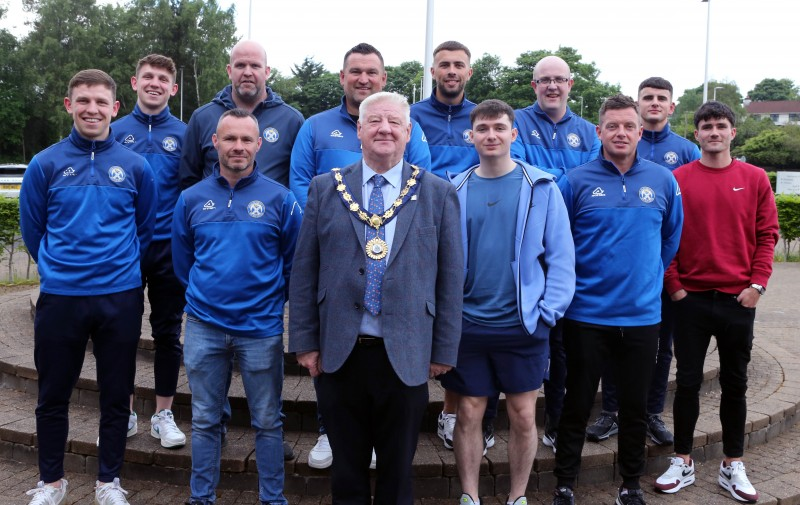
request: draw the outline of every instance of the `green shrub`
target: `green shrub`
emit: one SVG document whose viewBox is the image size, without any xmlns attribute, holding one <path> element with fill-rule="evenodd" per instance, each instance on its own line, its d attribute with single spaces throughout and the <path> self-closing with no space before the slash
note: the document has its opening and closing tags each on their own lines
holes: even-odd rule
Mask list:
<svg viewBox="0 0 800 505">
<path fill-rule="evenodd" d="M 781 238 L 784 245 L 784 258 L 788 260 L 790 256 L 792 242 L 800 238 L 800 195 L 794 195 L 780 194 L 775 197 L 777 207 Z"/>
</svg>

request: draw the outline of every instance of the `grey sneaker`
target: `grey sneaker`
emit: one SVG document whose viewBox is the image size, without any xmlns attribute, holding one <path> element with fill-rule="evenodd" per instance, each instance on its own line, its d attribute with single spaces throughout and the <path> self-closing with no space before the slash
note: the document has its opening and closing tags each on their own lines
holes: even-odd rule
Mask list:
<svg viewBox="0 0 800 505">
<path fill-rule="evenodd" d="M 46 485 L 43 481 L 39 481 L 36 487 L 26 492 L 26 495 L 33 497 L 29 503 L 29 505 L 61 505 L 64 501 L 67 493 L 68 483 L 67 479 L 61 479 L 61 487 L 57 488 L 50 485 Z"/>
<path fill-rule="evenodd" d="M 130 505 L 125 496 L 128 492 L 120 486 L 119 478 L 115 478 L 113 482 L 109 483 L 101 483 L 98 481 L 95 488 L 95 503 L 98 505 Z"/>
<path fill-rule="evenodd" d="M 635 490 L 631 489 L 630 490 L 623 487 L 620 487 L 617 498 L 616 497 L 615 505 L 646 505 L 643 492 L 640 488 Z"/>
<path fill-rule="evenodd" d="M 480 500 L 478 499 L 477 501 L 472 498 L 469 494 L 463 493 L 459 499 L 459 505 L 480 505 Z"/>
<path fill-rule="evenodd" d="M 592 425 L 588 426 L 586 429 L 586 438 L 591 441 L 597 442 L 608 439 L 609 437 L 618 433 L 618 424 L 617 415 L 609 413 L 602 412 Z"/>
<path fill-rule="evenodd" d="M 647 424 L 647 434 L 655 444 L 662 446 L 672 445 L 674 442 L 674 436 L 667 428 L 661 416 L 657 414 L 648 415 Z"/>
</svg>

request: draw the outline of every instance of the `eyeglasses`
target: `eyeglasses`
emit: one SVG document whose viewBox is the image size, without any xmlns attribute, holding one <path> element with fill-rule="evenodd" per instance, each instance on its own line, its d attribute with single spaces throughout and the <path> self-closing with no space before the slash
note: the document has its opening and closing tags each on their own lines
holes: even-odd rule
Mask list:
<svg viewBox="0 0 800 505">
<path fill-rule="evenodd" d="M 538 85 L 563 84 L 566 83 L 570 80 L 568 77 L 555 77 L 553 78 L 549 78 L 535 79 L 534 82 Z"/>
</svg>

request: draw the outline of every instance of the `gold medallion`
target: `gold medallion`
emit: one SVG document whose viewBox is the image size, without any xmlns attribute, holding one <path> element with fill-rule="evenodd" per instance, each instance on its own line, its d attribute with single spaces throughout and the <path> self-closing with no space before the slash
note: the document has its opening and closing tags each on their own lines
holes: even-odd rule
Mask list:
<svg viewBox="0 0 800 505">
<path fill-rule="evenodd" d="M 380 227 L 382 223 L 382 221 L 381 217 L 375 214 L 373 214 L 370 218 L 369 223 L 372 227 L 376 228 L 376 229 Z"/>
<path fill-rule="evenodd" d="M 366 243 L 366 253 L 368 257 L 374 260 L 382 260 L 387 256 L 388 252 L 388 246 L 386 242 L 378 237 L 374 237 Z"/>
</svg>

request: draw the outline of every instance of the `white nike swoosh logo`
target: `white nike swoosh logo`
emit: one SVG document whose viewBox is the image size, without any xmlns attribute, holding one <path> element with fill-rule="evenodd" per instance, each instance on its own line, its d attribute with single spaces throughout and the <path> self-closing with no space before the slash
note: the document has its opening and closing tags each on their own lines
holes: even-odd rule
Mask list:
<svg viewBox="0 0 800 505">
<path fill-rule="evenodd" d="M 733 190 L 733 191 L 737 192 L 735 191 L 740 191 L 744 189 L 742 186 L 742 188 L 738 188 L 734 187 Z"/>
</svg>

